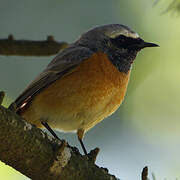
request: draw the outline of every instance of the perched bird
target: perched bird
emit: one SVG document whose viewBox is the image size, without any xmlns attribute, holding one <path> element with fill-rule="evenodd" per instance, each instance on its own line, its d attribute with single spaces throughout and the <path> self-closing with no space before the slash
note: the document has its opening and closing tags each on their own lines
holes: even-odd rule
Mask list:
<svg viewBox="0 0 180 180">
<path fill-rule="evenodd" d="M 129 80 L 132 64 L 135 59 L 138 52 L 145 47 L 156 47 L 156 44 L 146 42 L 139 37 L 139 35 L 126 26 L 118 24 L 110 24 L 96 27 L 81 35 L 81 37 L 67 48 L 61 51 L 37 77 L 22 93 L 15 101 L 17 108 L 17 113 L 29 122 L 41 128 L 44 126 L 50 131 L 53 136 L 57 137 L 52 128 L 58 129 L 67 132 L 75 131 L 85 154 L 87 153 L 82 141 L 84 134 L 90 129 L 117 110 L 124 98 Z"/>
</svg>

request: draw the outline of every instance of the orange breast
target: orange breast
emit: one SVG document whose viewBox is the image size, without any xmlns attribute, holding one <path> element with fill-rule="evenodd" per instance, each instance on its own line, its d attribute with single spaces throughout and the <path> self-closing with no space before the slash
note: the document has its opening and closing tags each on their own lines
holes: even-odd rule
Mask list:
<svg viewBox="0 0 180 180">
<path fill-rule="evenodd" d="M 43 90 L 38 94 L 33 99 L 30 106 L 23 112 L 22 116 L 27 120 L 39 126 L 41 120 L 46 120 L 52 127 L 60 129 L 66 131 L 71 131 L 75 130 L 80 129 L 88 130 L 103 119 L 113 113 L 121 104 L 125 94 L 129 78 L 130 72 L 127 74 L 118 71 L 114 65 L 110 62 L 105 54 L 101 53 L 98 53 L 83 62 L 71 72 L 67 74 L 60 79 L 56 81 L 48 87 Z"/>
</svg>

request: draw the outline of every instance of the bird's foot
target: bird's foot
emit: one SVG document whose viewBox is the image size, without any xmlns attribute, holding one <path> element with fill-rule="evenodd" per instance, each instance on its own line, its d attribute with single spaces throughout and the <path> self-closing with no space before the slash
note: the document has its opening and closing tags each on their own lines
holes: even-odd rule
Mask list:
<svg viewBox="0 0 180 180">
<path fill-rule="evenodd" d="M 60 152 L 62 153 L 64 150 L 64 148 L 68 146 L 68 144 L 65 140 L 61 140 L 61 145 L 59 151 Z"/>
</svg>

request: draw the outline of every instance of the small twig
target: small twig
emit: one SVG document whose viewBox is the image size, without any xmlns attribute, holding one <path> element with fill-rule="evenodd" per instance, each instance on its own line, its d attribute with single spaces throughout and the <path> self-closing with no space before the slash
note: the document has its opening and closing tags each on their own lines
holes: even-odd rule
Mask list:
<svg viewBox="0 0 180 180">
<path fill-rule="evenodd" d="M 88 156 L 89 160 L 93 162 L 94 164 L 96 160 L 96 158 L 100 150 L 99 148 L 96 148 L 92 150 L 88 153 Z"/>
<path fill-rule="evenodd" d="M 55 41 L 53 36 L 49 36 L 48 35 L 47 40 L 41 41 L 23 40 L 15 40 L 13 36 L 14 35 L 9 35 L 7 39 L 0 39 L 0 55 L 6 55 L 11 56 L 9 55 L 26 56 L 48 56 L 57 54 L 60 50 L 66 48 L 68 45 L 68 43 L 64 42 L 59 42 Z"/>
<path fill-rule="evenodd" d="M 141 175 L 141 179 L 144 180 L 148 180 L 148 167 L 146 167 L 148 166 L 144 167 Z"/>
<path fill-rule="evenodd" d="M 5 94 L 5 92 L 1 91 L 0 92 L 0 106 L 2 104 Z"/>
</svg>

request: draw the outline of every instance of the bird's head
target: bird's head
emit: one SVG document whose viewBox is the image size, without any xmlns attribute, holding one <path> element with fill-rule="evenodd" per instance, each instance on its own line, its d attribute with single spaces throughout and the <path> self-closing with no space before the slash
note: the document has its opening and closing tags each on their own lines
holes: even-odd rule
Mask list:
<svg viewBox="0 0 180 180">
<path fill-rule="evenodd" d="M 127 73 L 131 67 L 131 65 L 133 62 L 138 52 L 142 49 L 146 47 L 155 47 L 159 46 L 153 43 L 146 42 L 142 39 L 141 39 L 137 33 L 133 31 L 128 27 L 123 25 L 117 24 L 110 24 L 108 25 L 107 25 L 96 27 L 83 34 L 82 35 L 76 42 L 78 45 L 86 47 L 90 49 L 95 52 L 99 52 L 98 51 L 106 53 L 113 64 L 117 67 L 120 72 L 124 72 Z"/>
</svg>

